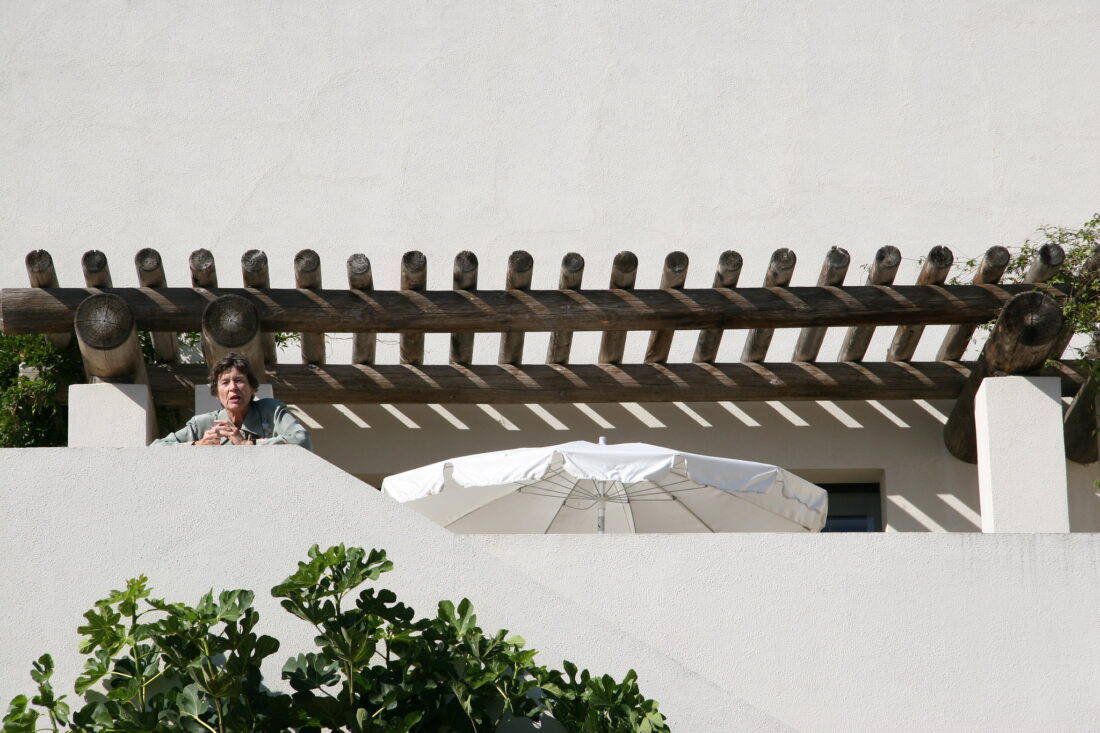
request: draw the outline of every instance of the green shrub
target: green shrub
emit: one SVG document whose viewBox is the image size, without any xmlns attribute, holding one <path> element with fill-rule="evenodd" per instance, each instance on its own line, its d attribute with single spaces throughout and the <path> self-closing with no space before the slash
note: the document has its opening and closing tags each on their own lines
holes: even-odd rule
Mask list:
<svg viewBox="0 0 1100 733">
<path fill-rule="evenodd" d="M 193 733 L 235 731 L 492 731 L 514 719 L 541 721 L 552 718 L 571 731 L 668 731 L 655 702 L 642 696 L 633 670 L 619 683 L 607 675 L 595 677 L 565 661 L 564 673 L 534 664 L 536 652 L 525 648 L 524 640 L 501 631 L 487 636 L 478 626 L 469 601 L 440 603 L 435 617 L 420 619 L 388 589 L 369 587 L 355 595 L 356 588 L 393 568 L 384 551 L 336 546 L 322 552 L 315 544 L 295 573 L 271 590 L 285 610 L 314 626 L 318 650 L 291 656 L 281 670 L 293 693 L 274 692 L 264 687 L 260 664 L 280 649 L 277 639 L 257 632 L 259 616 L 252 606 L 253 594 L 245 589 L 205 594 L 194 607 L 152 598 L 144 576 L 128 581 L 124 590 L 113 591 L 85 614 L 80 651 L 89 656 L 74 689 L 84 702 L 75 710 L 51 689 L 52 659 L 46 654 L 33 664 L 31 676 L 38 686 L 37 695 L 15 697 L 3 722 L 5 733 L 31 733 L 36 730 L 113 731 L 185 730 Z"/>
<path fill-rule="evenodd" d="M 74 341 L 66 348 L 57 348 L 43 335 L 0 335 L 0 447 L 64 446 L 67 441 L 67 411 L 57 398 L 71 383 L 83 381 L 83 373 L 78 349 Z M 37 372 L 37 376 L 20 375 L 20 366 Z"/>
</svg>

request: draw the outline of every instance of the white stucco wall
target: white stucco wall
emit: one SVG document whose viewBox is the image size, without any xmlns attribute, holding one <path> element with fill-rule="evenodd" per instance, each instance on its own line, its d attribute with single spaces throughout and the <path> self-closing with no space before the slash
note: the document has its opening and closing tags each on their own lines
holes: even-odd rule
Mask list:
<svg viewBox="0 0 1100 733">
<path fill-rule="evenodd" d="M 159 595 L 192 600 L 211 587 L 253 587 L 264 627 L 286 642 L 278 658 L 309 648 L 311 635 L 266 595 L 313 542 L 384 546 L 398 565 L 385 583 L 423 612 L 441 598 L 471 597 L 485 628 L 505 627 L 526 636 L 550 664 L 564 658 L 617 674 L 635 666 L 645 691 L 659 699 L 678 730 L 1087 729 L 1100 715 L 1095 691 L 1100 640 L 1094 617 L 1100 602 L 1100 539 L 1099 535 L 707 535 L 477 537 L 452 535 L 300 448 L 273 447 L 252 449 L 0 449 L 0 557 L 6 558 L 0 586 L 0 701 L 27 688 L 26 666 L 44 650 L 55 653 L 62 681 L 76 677 L 75 629 L 86 606 L 130 575 L 147 573 Z"/>
<path fill-rule="evenodd" d="M 429 256 L 429 286 L 449 289 L 453 255 L 467 247 L 480 255 L 482 284 L 501 286 L 507 252 L 524 247 L 536 256 L 535 287 L 556 287 L 560 257 L 572 249 L 587 257 L 586 282 L 604 286 L 614 251 L 630 248 L 640 254 L 639 288 L 656 286 L 665 252 L 681 248 L 692 257 L 689 286 L 709 285 L 718 253 L 731 246 L 744 253 L 743 283 L 760 284 L 771 249 L 788 245 L 799 255 L 794 284 L 812 284 L 830 245 L 851 251 L 853 282 L 881 244 L 897 244 L 906 256 L 897 282 L 913 282 L 920 258 L 935 244 L 950 245 L 960 261 L 994 244 L 1018 244 L 1041 224 L 1081 224 L 1096 210 L 1100 69 L 1094 60 L 1100 5 L 1090 0 L 1039 3 L 981 0 L 944 4 L 867 1 L 826 3 L 704 0 L 699 2 L 421 3 L 130 3 L 128 2 L 0 4 L 0 286 L 23 286 L 22 257 L 32 247 L 52 250 L 62 284 L 80 284 L 79 254 L 94 247 L 109 255 L 116 284 L 135 284 L 132 255 L 144 246 L 160 249 L 170 284 L 187 282 L 186 254 L 202 246 L 216 254 L 221 282 L 238 285 L 240 254 L 256 246 L 270 253 L 273 285 L 291 286 L 293 252 L 311 246 L 322 255 L 325 282 L 342 285 L 346 256 L 359 250 L 371 256 L 378 288 L 397 286 L 400 253 L 418 247 Z M 428 338 L 428 361 L 446 360 L 447 337 Z M 933 357 L 942 329 L 929 329 L 916 358 Z M 597 336 L 577 336 L 577 359 L 595 356 Z M 777 334 L 773 357 L 788 357 L 795 334 Z M 835 357 L 842 335 L 835 329 L 826 338 L 822 358 Z M 721 358 L 739 356 L 743 334 L 729 335 Z M 673 357 L 689 359 L 693 337 L 676 338 Z M 529 339 L 528 358 L 542 359 L 546 337 Z M 880 332 L 868 358 L 880 358 L 891 334 Z M 478 357 L 495 357 L 495 339 L 483 338 Z M 646 337 L 636 333 L 627 352 L 640 358 Z M 396 361 L 392 337 L 379 357 Z"/>
<path fill-rule="evenodd" d="M 782 245 L 797 250 L 796 285 L 813 284 L 827 248 L 842 245 L 853 254 L 848 282 L 860 281 L 878 246 L 894 243 L 905 255 L 897 282 L 912 282 L 929 247 L 946 243 L 961 261 L 994 244 L 1018 245 L 1041 224 L 1079 225 L 1097 208 L 1100 101 L 1094 30 L 1100 23 L 1100 4 L 1087 0 L 1036 3 L 993 0 L 938 4 L 894 2 L 783 3 L 703 1 L 691 3 L 327 3 L 4 3 L 0 10 L 0 287 L 24 286 L 24 253 L 40 246 L 53 252 L 62 285 L 80 285 L 80 253 L 93 247 L 107 252 L 116 284 L 134 286 L 133 254 L 148 245 L 163 253 L 169 284 L 187 283 L 187 254 L 201 246 L 215 253 L 221 284 L 240 285 L 239 255 L 256 246 L 269 253 L 273 285 L 290 287 L 292 255 L 303 246 L 320 252 L 325 284 L 342 286 L 347 255 L 362 250 L 373 260 L 377 288 L 397 287 L 400 253 L 418 247 L 429 256 L 429 287 L 449 288 L 454 253 L 469 248 L 480 256 L 482 286 L 501 287 L 508 252 L 525 247 L 535 255 L 534 287 L 556 287 L 560 256 L 573 249 L 586 257 L 585 284 L 605 286 L 613 252 L 630 248 L 640 256 L 638 287 L 656 287 L 664 254 L 681 248 L 692 257 L 688 286 L 709 286 L 718 253 L 731 246 L 744 254 L 743 284 L 760 284 L 771 250 Z M 356 474 L 385 474 L 458 453 L 607 433 L 611 440 L 639 439 L 776 463 L 836 480 L 882 476 L 889 528 L 972 531 L 978 503 L 976 470 L 946 455 L 935 418 L 911 402 L 887 406 L 911 427 L 901 429 L 868 404 L 843 405 L 865 428 L 850 428 L 811 402 L 789 406 L 808 426 L 795 426 L 767 405 L 738 405 L 763 428 L 751 427 L 716 405 L 694 407 L 711 429 L 669 405 L 650 408 L 668 429 L 649 428 L 619 405 L 596 408 L 612 431 L 568 405 L 545 408 L 572 432 L 555 430 L 523 407 L 499 409 L 517 432 L 472 407 L 453 410 L 471 430 L 461 431 L 428 407 L 407 408 L 420 433 L 379 407 L 315 408 L 318 452 Z M 1071 529 L 1100 531 L 1099 468 L 1069 465 Z M 595 358 L 598 334 L 575 335 L 574 360 Z M 769 358 L 788 359 L 797 334 L 777 331 Z M 933 358 L 944 329 L 928 328 L 915 357 Z M 683 331 L 674 339 L 672 359 L 689 360 L 696 335 Z M 448 337 L 427 337 L 427 361 L 446 361 Z M 726 334 L 719 359 L 737 360 L 745 334 Z M 475 360 L 495 360 L 497 336 L 478 336 Z M 883 358 L 893 329 L 878 329 L 867 358 Z M 829 329 L 820 357 L 836 358 L 844 329 Z M 351 340 L 337 336 L 330 342 L 330 361 L 348 361 Z M 525 359 L 542 361 L 547 335 L 530 334 Z M 382 335 L 378 360 L 397 362 L 397 336 Z M 641 360 L 647 334 L 628 338 L 627 359 Z"/>
</svg>

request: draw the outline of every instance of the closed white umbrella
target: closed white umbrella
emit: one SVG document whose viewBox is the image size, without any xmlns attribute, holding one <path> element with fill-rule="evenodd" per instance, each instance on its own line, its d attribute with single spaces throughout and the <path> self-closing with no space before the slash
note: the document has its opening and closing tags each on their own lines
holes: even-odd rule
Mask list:
<svg viewBox="0 0 1100 733">
<path fill-rule="evenodd" d="M 774 532 L 819 531 L 826 521 L 827 495 L 823 489 L 781 468 L 772 465 L 696 454 L 640 443 L 607 445 L 602 438 L 599 443 L 577 441 L 558 445 L 497 451 L 453 458 L 387 477 L 382 484 L 383 490 L 400 502 L 405 502 L 438 523 L 460 533 L 643 533 L 763 531 Z"/>
</svg>

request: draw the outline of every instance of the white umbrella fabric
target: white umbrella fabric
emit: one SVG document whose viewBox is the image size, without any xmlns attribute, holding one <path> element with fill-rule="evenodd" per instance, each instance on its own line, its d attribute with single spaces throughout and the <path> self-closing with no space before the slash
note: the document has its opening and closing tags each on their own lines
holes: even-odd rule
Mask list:
<svg viewBox="0 0 1100 733">
<path fill-rule="evenodd" d="M 452 458 L 384 478 L 381 488 L 398 501 L 406 503 L 440 524 L 459 533 L 648 533 L 764 531 L 769 532 L 819 531 L 825 523 L 828 496 L 823 489 L 777 466 L 696 454 L 640 443 L 606 445 L 601 437 L 600 443 L 577 441 L 553 446 L 511 449 Z"/>
</svg>

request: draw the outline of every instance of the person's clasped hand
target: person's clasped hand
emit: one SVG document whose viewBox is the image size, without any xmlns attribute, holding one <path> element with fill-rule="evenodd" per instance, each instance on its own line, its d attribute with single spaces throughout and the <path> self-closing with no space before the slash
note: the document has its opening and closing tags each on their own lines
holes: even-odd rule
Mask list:
<svg viewBox="0 0 1100 733">
<path fill-rule="evenodd" d="M 254 445 L 253 441 L 247 439 L 241 431 L 232 421 L 216 420 L 212 429 L 216 433 L 219 438 L 226 438 L 233 445 Z"/>
</svg>

